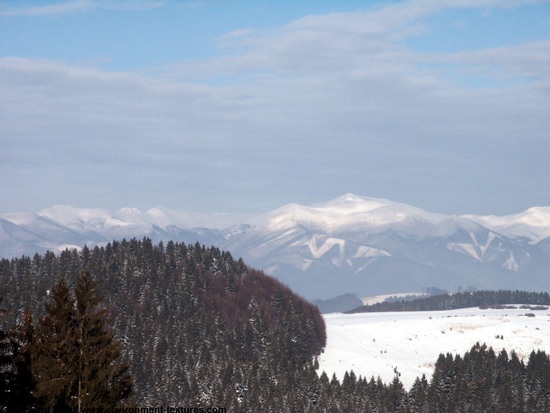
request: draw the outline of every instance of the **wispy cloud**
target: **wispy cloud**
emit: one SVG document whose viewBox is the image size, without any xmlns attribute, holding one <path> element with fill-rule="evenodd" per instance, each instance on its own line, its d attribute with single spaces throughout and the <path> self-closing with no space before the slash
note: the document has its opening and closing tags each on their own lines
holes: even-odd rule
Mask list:
<svg viewBox="0 0 550 413">
<path fill-rule="evenodd" d="M 74 0 L 70 1 L 48 4 L 40 6 L 22 7 L 0 8 L 0 15 L 9 16 L 50 16 L 66 14 L 87 12 L 98 9 L 113 10 L 148 10 L 165 6 L 167 3 L 163 1 L 131 0 L 107 0 L 103 1 L 97 0 Z"/>
<path fill-rule="evenodd" d="M 515 78 L 518 82 L 544 79 L 548 78 L 547 61 L 550 54 L 547 40 L 524 44 L 454 52 L 416 52 L 405 44 L 407 39 L 427 32 L 429 28 L 425 23 L 425 19 L 446 9 L 469 8 L 485 9 L 490 8 L 510 7 L 539 2 L 535 0 L 498 1 L 494 0 L 412 0 L 391 5 L 378 10 L 365 12 L 334 13 L 326 15 L 308 16 L 272 30 L 243 29 L 231 32 L 219 39 L 219 47 L 224 51 L 223 56 L 210 59 L 184 61 L 165 66 L 163 72 L 175 78 L 195 79 L 203 81 L 221 79 L 238 80 L 265 79 L 272 76 L 312 77 L 333 75 L 341 79 L 382 73 L 388 76 L 399 76 L 425 84 L 429 80 L 433 86 L 436 82 L 441 87 L 449 87 L 445 83 L 452 79 L 459 81 L 460 77 L 474 76 L 493 80 L 487 86 L 499 79 L 510 81 Z M 448 65 L 430 69 L 426 67 L 435 64 Z"/>
<path fill-rule="evenodd" d="M 17 7 L 4 9 L 0 9 L 0 15 L 13 16 L 17 15 L 22 16 L 40 16 L 55 15 L 90 11 L 98 7 L 99 5 L 96 1 L 90 0 L 76 0 L 60 3 L 54 3 L 41 6 L 25 7 Z"/>
</svg>

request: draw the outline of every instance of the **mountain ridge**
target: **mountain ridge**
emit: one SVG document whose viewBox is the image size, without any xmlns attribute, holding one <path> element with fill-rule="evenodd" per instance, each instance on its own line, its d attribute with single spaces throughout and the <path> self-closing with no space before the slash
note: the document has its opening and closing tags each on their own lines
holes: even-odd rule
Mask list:
<svg viewBox="0 0 550 413">
<path fill-rule="evenodd" d="M 56 205 L 36 213 L 20 213 L 0 214 L 0 254 L 7 258 L 50 250 L 58 252 L 66 248 L 101 246 L 114 239 L 147 237 L 155 241 L 176 241 L 217 246 L 245 259 L 247 263 L 276 277 L 307 298 L 328 298 L 351 292 L 360 296 L 421 290 L 432 286 L 449 289 L 456 287 L 550 289 L 550 249 L 550 207 L 533 207 L 517 214 L 503 216 L 451 215 L 431 212 L 406 204 L 348 193 L 329 201 L 310 205 L 288 204 L 266 213 L 248 214 L 210 214 L 176 210 L 158 206 L 145 211 L 134 208 L 123 208 L 115 212 L 97 208 L 78 208 Z"/>
</svg>

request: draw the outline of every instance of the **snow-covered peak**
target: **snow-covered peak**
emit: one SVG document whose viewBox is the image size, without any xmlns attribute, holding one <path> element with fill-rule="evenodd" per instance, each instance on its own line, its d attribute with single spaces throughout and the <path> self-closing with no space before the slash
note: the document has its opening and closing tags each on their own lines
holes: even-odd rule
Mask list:
<svg viewBox="0 0 550 413">
<path fill-rule="evenodd" d="M 290 204 L 270 212 L 267 226 L 271 229 L 277 228 L 282 229 L 294 226 L 302 226 L 308 229 L 329 232 L 342 230 L 365 229 L 374 230 L 410 221 L 420 221 L 436 225 L 447 217 L 442 214 L 434 214 L 412 206 L 383 199 L 364 197 L 349 193 L 331 201 L 305 206 L 294 204 Z"/>
<path fill-rule="evenodd" d="M 189 213 L 182 211 L 178 211 L 170 209 L 163 207 L 158 206 L 147 210 L 146 214 L 150 222 L 162 228 L 165 228 L 171 225 L 177 226 L 181 228 L 192 228 L 196 225 Z"/>
<path fill-rule="evenodd" d="M 550 207 L 531 207 L 524 212 L 517 215 L 517 221 L 528 225 L 538 227 L 550 228 Z"/>
<path fill-rule="evenodd" d="M 354 210 L 365 212 L 393 204 L 395 202 L 385 199 L 381 199 L 361 196 L 351 193 L 347 193 L 330 201 L 321 203 L 313 204 L 312 207 L 335 210 L 340 209 L 347 211 Z"/>
<path fill-rule="evenodd" d="M 37 215 L 48 218 L 62 225 L 75 230 L 82 229 L 96 231 L 111 227 L 118 227 L 128 225 L 127 223 L 116 218 L 108 211 L 104 209 L 82 208 L 76 208 L 71 206 L 61 205 L 56 205 L 38 212 Z"/>
<path fill-rule="evenodd" d="M 550 236 L 550 207 L 531 207 L 525 211 L 517 214 L 502 216 L 497 216 L 491 215 L 487 216 L 465 215 L 468 218 L 504 235 L 517 238 L 522 237 L 530 238 L 534 244 L 545 238 Z"/>
<path fill-rule="evenodd" d="M 121 208 L 118 212 L 118 214 L 122 215 L 131 216 L 139 215 L 143 213 L 142 211 L 137 208 L 125 207 L 123 208 Z"/>
</svg>

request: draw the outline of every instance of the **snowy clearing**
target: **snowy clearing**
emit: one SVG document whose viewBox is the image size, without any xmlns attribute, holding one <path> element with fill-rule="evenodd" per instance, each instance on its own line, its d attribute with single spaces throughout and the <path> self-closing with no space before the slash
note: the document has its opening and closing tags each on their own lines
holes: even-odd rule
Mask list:
<svg viewBox="0 0 550 413">
<path fill-rule="evenodd" d="M 462 354 L 469 350 L 476 342 L 485 343 L 499 352 L 503 348 L 509 352 L 514 349 L 520 358 L 528 357 L 532 350 L 540 349 L 550 353 L 550 310 L 536 310 L 522 309 L 516 304 L 514 309 L 485 309 L 473 308 L 444 311 L 412 312 L 394 312 L 351 314 L 334 313 L 324 315 L 327 329 L 327 345 L 324 352 L 319 359 L 320 367 L 319 372 L 325 371 L 331 377 L 334 372 L 341 381 L 346 370 L 367 378 L 380 376 L 384 382 L 390 382 L 398 371 L 403 385 L 409 390 L 416 377 L 425 374 L 428 380 L 432 377 L 433 367 L 440 353 Z"/>
</svg>

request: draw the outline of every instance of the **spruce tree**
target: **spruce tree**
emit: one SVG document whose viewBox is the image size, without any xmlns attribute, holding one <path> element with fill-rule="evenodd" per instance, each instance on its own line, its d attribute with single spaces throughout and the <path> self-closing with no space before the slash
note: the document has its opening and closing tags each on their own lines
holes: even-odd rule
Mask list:
<svg viewBox="0 0 550 413">
<path fill-rule="evenodd" d="M 46 304 L 47 315 L 43 319 L 37 335 L 36 348 L 35 376 L 37 381 L 37 392 L 42 407 L 60 411 L 81 411 L 85 408 L 94 407 L 116 407 L 132 395 L 132 379 L 128 371 L 128 364 L 119 362 L 120 352 L 120 345 L 114 338 L 114 333 L 108 329 L 108 320 L 105 310 L 97 308 L 102 300 L 97 294 L 95 284 L 86 271 L 78 278 L 73 299 L 65 281 L 61 280 L 52 291 L 50 298 L 51 302 Z"/>
</svg>

